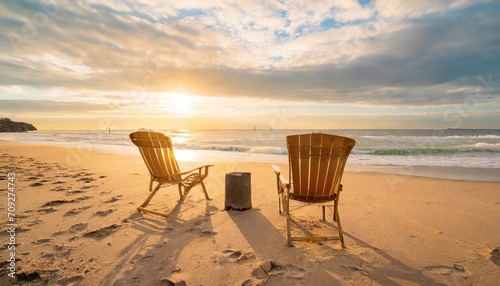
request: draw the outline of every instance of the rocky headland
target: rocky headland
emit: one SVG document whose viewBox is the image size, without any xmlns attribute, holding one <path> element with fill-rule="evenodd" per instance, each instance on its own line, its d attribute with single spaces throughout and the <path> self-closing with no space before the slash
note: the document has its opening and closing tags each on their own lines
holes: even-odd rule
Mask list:
<svg viewBox="0 0 500 286">
<path fill-rule="evenodd" d="M 34 131 L 38 130 L 31 124 L 22 122 L 15 122 L 8 118 L 2 118 L 4 117 L 0 118 L 0 132 L 19 132 Z"/>
</svg>

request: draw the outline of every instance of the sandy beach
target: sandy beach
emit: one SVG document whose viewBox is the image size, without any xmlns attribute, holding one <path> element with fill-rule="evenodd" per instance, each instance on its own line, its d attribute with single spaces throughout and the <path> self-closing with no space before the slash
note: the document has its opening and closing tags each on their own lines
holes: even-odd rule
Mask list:
<svg viewBox="0 0 500 286">
<path fill-rule="evenodd" d="M 344 189 L 340 201 L 340 212 L 347 248 L 334 241 L 319 243 L 297 242 L 293 248 L 286 247 L 285 217 L 279 215 L 274 173 L 269 164 L 215 162 L 205 183 L 211 200 L 206 201 L 199 185 L 193 189 L 181 205 L 176 187 L 165 187 L 152 201 L 151 208 L 163 211 L 174 210 L 171 217 L 165 218 L 136 212 L 136 208 L 147 196 L 149 175 L 140 155 L 132 156 L 56 147 L 0 142 L 0 196 L 3 221 L 0 236 L 0 285 L 500 285 L 500 183 L 447 180 L 364 172 L 345 172 L 343 180 Z M 235 171 L 251 172 L 253 209 L 242 212 L 224 210 L 224 174 Z M 336 233 L 336 228 L 331 221 L 321 222 L 321 208 L 292 204 L 293 229 L 315 234 Z M 9 173 L 15 173 L 15 227 L 7 226 Z M 15 257 L 15 279 L 9 277 L 12 253 Z M 180 162 L 181 170 L 203 164 Z M 11 236 L 15 237 L 14 249 L 8 250 Z M 279 165 L 286 174 L 287 166 Z"/>
</svg>

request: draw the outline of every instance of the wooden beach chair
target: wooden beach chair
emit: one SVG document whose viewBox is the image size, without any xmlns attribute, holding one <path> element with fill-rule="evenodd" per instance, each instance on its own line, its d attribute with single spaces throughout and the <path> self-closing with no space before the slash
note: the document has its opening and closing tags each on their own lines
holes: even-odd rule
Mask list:
<svg viewBox="0 0 500 286">
<path fill-rule="evenodd" d="M 172 143 L 170 138 L 161 133 L 150 131 L 139 131 L 129 134 L 131 140 L 138 148 L 150 173 L 150 183 L 149 188 L 150 194 L 141 206 L 136 209 L 139 211 L 167 217 L 171 214 L 147 209 L 145 208 L 162 185 L 178 185 L 178 189 L 181 201 L 186 197 L 193 186 L 200 184 L 204 192 L 206 199 L 210 199 L 203 181 L 208 175 L 208 169 L 213 165 L 206 165 L 184 172 L 180 172 L 174 153 Z M 158 183 L 153 190 L 153 182 Z M 184 187 L 184 192 L 181 191 Z"/>
<path fill-rule="evenodd" d="M 355 143 L 354 139 L 342 136 L 319 133 L 292 135 L 286 137 L 286 143 L 288 151 L 289 171 L 290 182 L 280 173 L 280 169 L 277 165 L 272 165 L 277 177 L 277 187 L 279 198 L 279 212 L 282 213 L 281 204 L 287 220 L 287 236 L 288 246 L 293 246 L 292 241 L 303 241 L 340 240 L 343 248 L 345 246 L 341 224 L 338 210 L 339 196 L 342 189 L 341 179 L 347 159 Z M 333 206 L 333 219 L 337 224 L 339 237 L 292 237 L 290 230 L 290 219 L 291 221 L 289 202 L 290 199 L 309 204 L 318 204 L 322 206 L 323 218 L 325 222 L 325 206 Z"/>
</svg>

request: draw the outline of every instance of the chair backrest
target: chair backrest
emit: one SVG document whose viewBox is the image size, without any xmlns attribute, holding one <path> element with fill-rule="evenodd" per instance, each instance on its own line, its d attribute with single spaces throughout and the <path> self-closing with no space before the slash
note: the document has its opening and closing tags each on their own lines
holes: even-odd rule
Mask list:
<svg viewBox="0 0 500 286">
<path fill-rule="evenodd" d="M 156 179 L 164 181 L 178 181 L 182 179 L 179 175 L 173 175 L 180 173 L 177 161 L 175 157 L 171 139 L 162 133 L 150 131 L 137 131 L 130 134 L 129 137 L 134 144 L 138 147 L 146 165 L 151 175 Z"/>
<path fill-rule="evenodd" d="M 301 201 L 315 203 L 326 202 L 334 199 L 338 192 L 345 165 L 348 157 L 355 144 L 355 140 L 351 138 L 342 136 L 318 133 L 307 134 L 291 135 L 286 137 L 286 142 L 288 151 L 289 165 L 289 175 L 291 186 L 290 198 Z"/>
</svg>

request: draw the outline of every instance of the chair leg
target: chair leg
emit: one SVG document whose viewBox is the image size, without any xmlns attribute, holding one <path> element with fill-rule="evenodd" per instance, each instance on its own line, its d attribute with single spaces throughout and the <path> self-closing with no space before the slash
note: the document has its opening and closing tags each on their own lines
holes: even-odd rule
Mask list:
<svg viewBox="0 0 500 286">
<path fill-rule="evenodd" d="M 338 220 L 337 223 L 339 235 L 340 240 L 343 248 L 346 248 L 345 242 L 344 241 L 343 232 L 341 224 L 340 219 L 341 218 L 337 217 Z"/>
<path fill-rule="evenodd" d="M 290 219 L 291 219 L 289 214 L 287 214 L 286 216 L 286 220 L 287 236 L 287 246 L 289 247 L 293 247 L 291 235 L 290 223 Z"/>
<path fill-rule="evenodd" d="M 337 212 L 338 206 L 338 197 L 335 201 L 334 205 L 333 216 L 333 221 L 336 222 L 337 222 L 338 218 L 338 210 Z"/>
<path fill-rule="evenodd" d="M 325 214 L 325 206 L 322 206 L 322 217 L 323 221 L 326 221 Z"/>
<path fill-rule="evenodd" d="M 206 199 L 208 200 L 210 199 L 206 189 L 205 185 L 202 178 L 201 180 L 200 178 L 200 183 L 205 195 Z"/>
<path fill-rule="evenodd" d="M 284 197 L 282 201 L 283 201 L 283 209 L 286 215 L 286 221 L 287 239 L 287 246 L 289 247 L 293 247 L 291 234 L 290 223 L 291 218 L 289 208 L 289 199 L 286 197 Z"/>
<path fill-rule="evenodd" d="M 153 176 L 150 176 L 150 180 L 149 191 L 151 192 L 152 191 L 153 183 L 154 179 L 153 181 Z"/>
<path fill-rule="evenodd" d="M 182 188 L 182 183 L 179 183 L 178 185 L 178 189 L 180 197 L 180 199 L 183 199 Z"/>
<path fill-rule="evenodd" d="M 339 234 L 339 238 L 341 242 L 343 248 L 346 248 L 345 242 L 344 241 L 343 232 L 342 228 L 338 211 L 338 206 L 337 208 L 338 203 L 338 200 L 335 201 L 334 210 L 334 219 L 337 223 L 338 231 Z"/>
<path fill-rule="evenodd" d="M 161 184 L 162 183 L 158 183 L 158 184 L 155 189 L 151 191 L 150 195 L 148 197 L 140 207 L 141 208 L 143 208 L 148 205 L 152 198 L 160 188 Z"/>
</svg>

